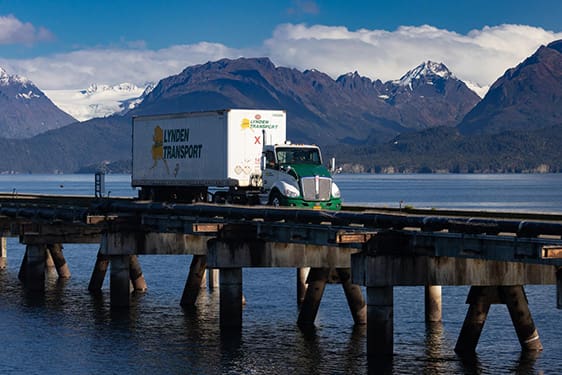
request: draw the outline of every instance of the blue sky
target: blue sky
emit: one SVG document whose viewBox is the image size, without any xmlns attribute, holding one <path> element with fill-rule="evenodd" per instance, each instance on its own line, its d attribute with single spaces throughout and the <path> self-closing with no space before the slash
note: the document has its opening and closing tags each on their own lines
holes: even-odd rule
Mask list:
<svg viewBox="0 0 562 375">
<path fill-rule="evenodd" d="M 525 1 L 517 0 L 424 1 L 420 0 L 364 1 L 279 0 L 273 1 L 242 0 L 238 1 L 138 1 L 0 0 L 0 65 L 10 73 L 24 75 L 45 89 L 81 88 L 89 82 L 113 84 L 126 81 L 141 84 L 175 74 L 187 66 L 221 58 L 269 56 L 275 64 L 302 69 L 316 68 L 336 77 L 347 72 L 356 71 L 373 79 L 397 79 L 409 69 L 426 60 L 442 61 L 459 77 L 484 87 L 489 85 L 508 68 L 515 65 L 541 45 L 562 37 L 562 0 Z"/>
</svg>

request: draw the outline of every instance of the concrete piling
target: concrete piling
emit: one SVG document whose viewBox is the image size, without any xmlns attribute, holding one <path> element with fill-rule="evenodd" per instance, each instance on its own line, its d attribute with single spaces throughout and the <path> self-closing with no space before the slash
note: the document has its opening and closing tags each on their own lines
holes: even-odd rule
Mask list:
<svg viewBox="0 0 562 375">
<path fill-rule="evenodd" d="M 26 273 L 27 265 L 27 258 L 28 256 L 27 251 L 27 247 L 24 253 L 18 274 L 18 278 L 21 282 L 25 282 Z"/>
<path fill-rule="evenodd" d="M 349 308 L 355 324 L 363 325 L 367 323 L 367 307 L 360 286 L 352 283 L 351 278 L 351 268 L 337 268 L 336 270 L 345 293 Z"/>
<path fill-rule="evenodd" d="M 296 276 L 296 283 L 297 301 L 297 305 L 301 305 L 304 300 L 306 294 L 307 286 L 307 278 L 311 267 L 302 267 L 297 269 Z"/>
<path fill-rule="evenodd" d="M 184 307 L 191 307 L 195 306 L 196 300 L 199 294 L 201 289 L 202 279 L 204 278 L 206 266 L 206 255 L 194 255 L 192 259 L 188 276 L 184 289 L 181 300 L 180 305 Z"/>
<path fill-rule="evenodd" d="M 509 312 L 521 346 L 523 351 L 538 351 L 542 350 L 542 345 L 531 315 L 523 286 L 519 285 L 513 286 L 473 286 L 471 287 L 467 301 L 470 305 L 454 351 L 461 353 L 474 353 L 486 319 L 491 304 L 505 304 Z"/>
<path fill-rule="evenodd" d="M 455 352 L 460 353 L 474 353 L 490 308 L 490 303 L 478 303 L 470 305 L 455 347 Z"/>
<path fill-rule="evenodd" d="M 391 357 L 393 354 L 393 286 L 385 286 L 383 287 L 367 287 L 367 355 L 370 357 Z"/>
<path fill-rule="evenodd" d="M 144 277 L 142 271 L 137 255 L 130 255 L 129 262 L 130 260 L 129 269 L 129 276 L 133 286 L 134 291 L 139 292 L 145 292 L 147 289 L 147 285 Z"/>
<path fill-rule="evenodd" d="M 309 326 L 313 325 L 316 317 L 325 288 L 327 282 L 330 274 L 330 268 L 311 268 L 308 277 L 308 285 L 305 296 L 300 311 L 298 319 L 298 324 L 302 326 Z"/>
<path fill-rule="evenodd" d="M 98 252 L 95 265 L 90 280 L 88 288 L 89 292 L 97 293 L 101 292 L 102 287 L 109 264 L 109 257 L 101 253 L 99 250 Z"/>
<path fill-rule="evenodd" d="M 425 319 L 426 323 L 430 323 L 439 322 L 442 320 L 442 290 L 441 286 L 431 285 L 425 285 Z"/>
<path fill-rule="evenodd" d="M 470 304 L 454 350 L 458 353 L 474 353 L 484 326 L 492 302 L 494 302 L 497 295 L 495 287 L 472 286 L 470 290 L 467 300 Z"/>
<path fill-rule="evenodd" d="M 25 269 L 24 282 L 29 289 L 35 291 L 43 291 L 45 288 L 45 271 L 46 249 L 46 245 L 26 245 L 26 264 Z"/>
<path fill-rule="evenodd" d="M 55 268 L 58 274 L 59 278 L 70 278 L 71 274 L 67 263 L 65 259 L 62 251 L 63 247 L 61 244 L 47 244 L 47 250 L 50 255 Z"/>
<path fill-rule="evenodd" d="M 207 273 L 208 285 L 209 289 L 211 290 L 219 288 L 219 270 L 217 269 L 208 269 Z"/>
<path fill-rule="evenodd" d="M 220 270 L 220 325 L 221 329 L 240 329 L 242 326 L 242 310 L 243 306 L 242 301 L 243 297 L 242 286 L 242 268 L 224 268 Z"/>
<path fill-rule="evenodd" d="M 130 255 L 112 255 L 109 257 L 110 263 L 110 303 L 112 307 L 128 307 L 130 304 L 130 273 L 129 269 L 130 261 Z"/>
<path fill-rule="evenodd" d="M 517 286 L 503 286 L 499 287 L 499 294 L 503 301 L 507 306 L 521 346 L 524 351 L 539 351 L 543 349 L 540 339 L 529 309 L 528 302 L 523 287 L 519 285 Z"/>
</svg>

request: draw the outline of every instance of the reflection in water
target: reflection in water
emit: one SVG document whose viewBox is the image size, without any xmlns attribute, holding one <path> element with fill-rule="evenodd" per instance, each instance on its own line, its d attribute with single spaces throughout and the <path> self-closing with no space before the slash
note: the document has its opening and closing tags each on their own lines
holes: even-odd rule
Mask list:
<svg viewBox="0 0 562 375">
<path fill-rule="evenodd" d="M 483 373 L 482 369 L 482 365 L 476 353 L 459 353 L 458 356 L 463 373 L 468 374 L 479 374 Z"/>
<path fill-rule="evenodd" d="M 535 365 L 537 360 L 541 355 L 542 351 L 522 351 L 517 362 L 515 368 L 511 372 L 515 374 L 520 374 L 522 375 L 534 373 L 542 374 L 544 372 L 535 370 Z"/>
</svg>

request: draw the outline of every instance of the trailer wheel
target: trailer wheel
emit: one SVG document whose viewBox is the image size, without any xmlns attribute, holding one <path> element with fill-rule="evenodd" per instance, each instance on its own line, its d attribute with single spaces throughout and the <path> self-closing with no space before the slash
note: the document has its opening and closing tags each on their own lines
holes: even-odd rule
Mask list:
<svg viewBox="0 0 562 375">
<path fill-rule="evenodd" d="M 275 190 L 271 193 L 269 200 L 269 204 L 275 207 L 277 207 L 281 206 L 281 201 L 282 197 L 279 191 Z"/>
</svg>

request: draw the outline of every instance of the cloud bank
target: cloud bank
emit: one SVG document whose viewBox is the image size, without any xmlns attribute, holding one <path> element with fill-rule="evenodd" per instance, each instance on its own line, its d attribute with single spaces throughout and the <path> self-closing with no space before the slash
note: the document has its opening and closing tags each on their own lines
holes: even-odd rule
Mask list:
<svg viewBox="0 0 562 375">
<path fill-rule="evenodd" d="M 37 28 L 30 23 L 24 23 L 12 15 L 5 16 L 0 16 L 0 45 L 21 44 L 29 46 L 37 42 L 44 41 L 49 41 L 54 39 L 53 34 L 48 30 L 42 27 Z"/>
<path fill-rule="evenodd" d="M 276 27 L 271 37 L 263 42 L 260 47 L 248 49 L 236 49 L 220 44 L 203 42 L 187 45 L 178 45 L 156 50 L 142 48 L 107 48 L 85 49 L 72 52 L 24 60 L 14 60 L 0 59 L 0 65 L 10 73 L 15 73 L 29 78 L 41 88 L 50 90 L 84 88 L 91 83 L 108 84 L 128 82 L 140 85 L 178 73 L 188 66 L 224 58 L 268 56 L 277 65 L 305 70 L 314 68 L 327 73 L 335 78 L 342 74 L 356 71 L 363 76 L 384 81 L 398 79 L 409 70 L 427 60 L 445 63 L 458 78 L 486 87 L 490 85 L 508 69 L 516 65 L 533 53 L 539 46 L 562 38 L 562 33 L 556 33 L 536 27 L 508 24 L 473 30 L 467 34 L 461 34 L 427 25 L 417 26 L 403 26 L 393 31 L 360 29 L 355 31 L 342 27 L 296 24 L 283 24 Z M 0 36 L 0 41 L 8 38 L 4 32 Z M 31 34 L 38 38 L 40 34 L 36 31 Z"/>
</svg>

